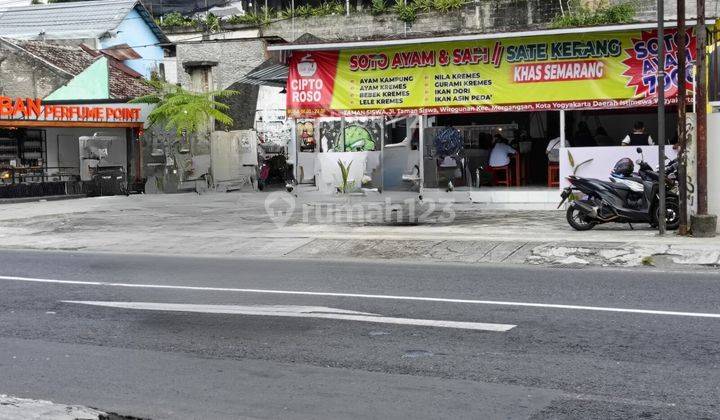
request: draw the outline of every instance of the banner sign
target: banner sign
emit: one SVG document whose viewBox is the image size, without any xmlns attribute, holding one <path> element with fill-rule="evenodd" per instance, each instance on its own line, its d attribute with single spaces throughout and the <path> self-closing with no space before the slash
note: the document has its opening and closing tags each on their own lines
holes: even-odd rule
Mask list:
<svg viewBox="0 0 720 420">
<path fill-rule="evenodd" d="M 287 110 L 290 117 L 395 115 L 400 114 L 449 114 L 454 113 L 629 108 L 657 105 L 658 31 L 651 31 L 578 34 L 409 45 L 374 49 L 294 52 L 291 58 L 287 88 Z M 685 77 L 678 77 L 676 29 L 666 31 L 664 39 L 667 55 L 664 65 L 667 104 L 676 103 L 678 80 L 684 80 L 689 91 L 693 89 L 692 66 L 695 60 L 695 38 L 691 29 L 686 38 L 688 70 Z"/>
<path fill-rule="evenodd" d="M 13 98 L 0 96 L 0 120 L 11 120 L 69 122 L 101 122 L 124 123 L 141 123 L 146 119 L 145 105 L 115 104 L 72 105 L 62 104 L 47 104 L 38 98 Z"/>
</svg>

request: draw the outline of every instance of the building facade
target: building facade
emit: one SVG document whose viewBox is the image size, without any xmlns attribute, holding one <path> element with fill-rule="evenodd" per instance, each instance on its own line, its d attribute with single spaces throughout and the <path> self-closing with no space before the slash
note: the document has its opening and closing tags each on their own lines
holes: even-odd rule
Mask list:
<svg viewBox="0 0 720 420">
<path fill-rule="evenodd" d="M 89 2 L 71 2 L 0 9 L 0 37 L 24 40 L 34 40 L 60 44 L 75 45 L 85 44 L 96 50 L 113 49 L 120 55 L 125 47 L 132 49 L 137 55 L 125 61 L 125 64 L 146 78 L 150 78 L 152 72 L 160 72 L 166 48 L 172 45 L 143 4 L 137 0 L 101 0 Z"/>
<path fill-rule="evenodd" d="M 103 171 L 113 171 L 123 179 L 115 184 L 123 191 L 142 188 L 142 174 L 137 139 L 142 132 L 149 108 L 144 105 L 127 104 L 130 99 L 154 92 L 152 88 L 144 82 L 141 75 L 111 55 L 90 48 L 2 38 L 0 42 L 0 174 L 0 195 L 8 196 L 43 195 L 58 195 L 80 193 L 99 193 L 90 187 L 95 180 L 95 175 Z"/>
</svg>

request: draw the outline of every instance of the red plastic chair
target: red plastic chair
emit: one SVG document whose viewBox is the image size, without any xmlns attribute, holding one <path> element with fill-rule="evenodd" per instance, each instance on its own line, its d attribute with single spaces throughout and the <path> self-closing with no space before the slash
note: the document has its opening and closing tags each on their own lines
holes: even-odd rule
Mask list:
<svg viewBox="0 0 720 420">
<path fill-rule="evenodd" d="M 492 182 L 494 186 L 501 185 L 508 186 L 508 187 L 512 185 L 512 178 L 510 169 L 509 165 L 499 167 L 488 167 L 487 170 L 492 176 Z M 503 175 L 503 177 L 499 179 L 498 175 Z"/>
<path fill-rule="evenodd" d="M 559 187 L 560 183 L 559 164 L 555 162 L 548 162 L 548 174 L 547 179 L 548 179 L 547 183 L 548 187 Z"/>
</svg>

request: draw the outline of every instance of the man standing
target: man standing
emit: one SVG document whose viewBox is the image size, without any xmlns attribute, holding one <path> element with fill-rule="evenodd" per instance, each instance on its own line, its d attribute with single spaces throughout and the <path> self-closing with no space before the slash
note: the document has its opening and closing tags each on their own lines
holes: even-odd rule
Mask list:
<svg viewBox="0 0 720 420">
<path fill-rule="evenodd" d="M 633 131 L 626 136 L 622 141 L 622 145 L 627 146 L 635 146 L 654 145 L 654 142 L 652 138 L 645 130 L 644 123 L 641 121 L 637 121 L 634 125 Z"/>
</svg>

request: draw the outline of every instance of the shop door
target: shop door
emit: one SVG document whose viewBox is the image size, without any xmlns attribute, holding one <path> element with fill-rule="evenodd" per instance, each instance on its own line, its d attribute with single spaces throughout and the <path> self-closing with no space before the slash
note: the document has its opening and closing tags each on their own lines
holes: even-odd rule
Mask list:
<svg viewBox="0 0 720 420">
<path fill-rule="evenodd" d="M 70 135 L 57 135 L 57 165 L 60 173 L 66 173 L 75 175 L 79 174 L 80 160 L 79 145 L 79 141 L 78 137 Z"/>
<path fill-rule="evenodd" d="M 420 148 L 420 117 L 415 116 L 390 118 L 385 121 L 383 140 L 382 168 L 383 174 L 383 190 L 388 191 L 407 191 L 418 192 L 423 178 Z"/>
</svg>

